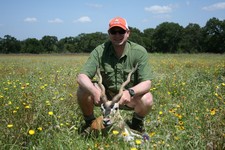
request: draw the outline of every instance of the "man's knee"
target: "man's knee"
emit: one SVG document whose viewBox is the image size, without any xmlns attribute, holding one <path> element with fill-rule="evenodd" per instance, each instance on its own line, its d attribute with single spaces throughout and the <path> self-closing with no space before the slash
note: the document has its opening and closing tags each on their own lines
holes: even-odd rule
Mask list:
<svg viewBox="0 0 225 150">
<path fill-rule="evenodd" d="M 152 107 L 153 103 L 153 95 L 149 92 L 145 94 L 142 98 L 142 100 L 145 106 L 150 107 Z"/>
</svg>

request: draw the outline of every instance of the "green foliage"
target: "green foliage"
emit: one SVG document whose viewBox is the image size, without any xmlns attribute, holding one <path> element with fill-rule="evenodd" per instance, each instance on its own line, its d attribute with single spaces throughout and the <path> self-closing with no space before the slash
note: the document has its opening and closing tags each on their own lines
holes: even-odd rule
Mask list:
<svg viewBox="0 0 225 150">
<path fill-rule="evenodd" d="M 189 24 L 188 26 L 183 29 L 183 34 L 180 44 L 180 49 L 181 51 L 179 52 L 185 52 L 192 53 L 203 52 L 203 33 L 201 27 L 197 24 Z"/>
<path fill-rule="evenodd" d="M 33 38 L 29 38 L 27 39 L 22 42 L 22 46 L 21 53 L 31 53 L 35 54 L 42 53 L 44 48 L 43 47 L 42 45 L 37 39 Z"/>
<path fill-rule="evenodd" d="M 225 128 L 224 130 L 225 120 L 224 121 L 225 108 L 225 56 L 212 54 L 149 54 L 149 61 L 153 74 L 152 86 L 150 90 L 154 97 L 154 105 L 151 112 L 146 118 L 145 122 L 147 133 L 150 137 L 150 141 L 143 143 L 135 141 L 133 146 L 119 139 L 115 133 L 109 133 L 108 137 L 101 137 L 86 138 L 79 135 L 77 130 L 81 124 L 82 120 L 82 116 L 76 101 L 76 91 L 78 86 L 76 82 L 76 77 L 80 69 L 88 57 L 84 55 L 66 55 L 62 56 L 58 55 L 0 55 L 0 112 L 1 116 L 0 123 L 0 144 L 2 149 L 125 149 L 129 150 L 142 149 L 224 149 Z M 131 112 L 122 111 L 121 115 L 126 118 L 131 118 Z M 96 108 L 96 116 L 100 115 L 99 112 L 100 108 Z"/>
<path fill-rule="evenodd" d="M 182 37 L 182 29 L 183 29 L 180 25 L 175 23 L 171 23 L 165 22 L 156 27 L 155 31 L 153 35 L 153 44 L 156 48 L 156 52 L 164 52 L 174 53 L 176 52 L 178 48 L 178 44 L 180 41 Z"/>
<path fill-rule="evenodd" d="M 207 21 L 205 26 L 201 28 L 198 24 L 191 23 L 185 27 L 180 26 L 178 23 L 168 22 L 164 22 L 158 25 L 155 29 L 151 28 L 147 28 L 142 32 L 138 29 L 133 27 L 129 27 L 131 33 L 129 39 L 130 40 L 139 44 L 145 47 L 148 52 L 171 53 L 202 53 L 206 52 L 213 53 L 225 53 L 225 20 L 220 21 L 220 20 L 216 18 L 212 18 Z M 66 37 L 58 41 L 57 37 L 53 36 L 44 36 L 41 40 L 33 39 L 29 38 L 23 41 L 19 41 L 15 38 L 8 35 L 4 36 L 4 38 L 0 38 L 0 53 L 83 53 L 81 52 L 89 53 L 98 45 L 108 40 L 108 35 L 104 33 L 98 32 L 93 33 L 82 33 L 75 37 Z"/>
<path fill-rule="evenodd" d="M 10 53 L 19 53 L 21 49 L 21 46 L 19 41 L 15 38 L 9 35 L 5 35 L 4 38 L 0 38 L 0 46 L 1 50 L 0 48 L 0 53 L 7 53 L 5 54 Z"/>
<path fill-rule="evenodd" d="M 204 33 L 206 36 L 205 42 L 205 46 L 206 52 L 213 52 L 220 53 L 224 53 L 225 49 L 225 20 L 221 21 L 219 19 L 215 18 L 211 18 L 206 24 L 204 28 L 203 29 Z"/>
<path fill-rule="evenodd" d="M 40 41 L 43 46 L 44 50 L 44 52 L 48 53 L 55 52 L 56 52 L 57 48 L 57 45 L 56 45 L 58 41 L 57 37 L 53 36 L 45 36 L 40 40 L 42 41 Z"/>
</svg>

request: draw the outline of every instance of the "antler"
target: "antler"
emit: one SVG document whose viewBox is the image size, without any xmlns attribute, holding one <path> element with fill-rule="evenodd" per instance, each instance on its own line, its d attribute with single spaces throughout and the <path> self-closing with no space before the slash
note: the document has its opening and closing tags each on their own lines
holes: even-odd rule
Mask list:
<svg viewBox="0 0 225 150">
<path fill-rule="evenodd" d="M 105 93 L 105 88 L 103 84 L 102 83 L 102 77 L 100 72 L 100 68 L 98 68 L 97 71 L 97 75 L 99 78 L 98 84 L 101 90 L 101 101 L 102 99 L 103 103 L 106 103 L 108 101 L 107 98 L 106 94 Z"/>
<path fill-rule="evenodd" d="M 123 93 L 124 88 L 130 81 L 131 75 L 137 70 L 138 64 L 138 62 L 134 68 L 133 67 L 130 73 L 128 74 L 127 79 L 125 82 L 123 82 L 120 88 L 119 93 L 115 96 L 114 96 L 112 100 L 112 104 L 117 103 L 120 99 Z"/>
<path fill-rule="evenodd" d="M 137 70 L 138 64 L 138 62 L 134 68 L 133 67 L 130 73 L 128 74 L 127 79 L 125 82 L 123 82 L 121 86 L 118 94 L 113 97 L 112 101 L 109 101 L 107 99 L 107 97 L 105 93 L 105 88 L 103 84 L 102 83 L 102 77 L 100 73 L 100 69 L 98 67 L 97 72 L 97 74 L 99 78 L 98 84 L 101 90 L 101 98 L 103 102 L 104 103 L 108 106 L 109 106 L 119 101 L 122 95 L 124 88 L 130 81 L 131 75 Z M 106 102 L 110 102 L 108 103 Z"/>
</svg>

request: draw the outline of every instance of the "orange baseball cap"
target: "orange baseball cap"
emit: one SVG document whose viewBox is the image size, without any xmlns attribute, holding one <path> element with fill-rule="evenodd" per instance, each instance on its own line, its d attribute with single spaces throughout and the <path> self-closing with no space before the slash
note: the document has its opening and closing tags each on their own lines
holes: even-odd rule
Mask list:
<svg viewBox="0 0 225 150">
<path fill-rule="evenodd" d="M 109 30 L 114 27 L 119 27 L 125 30 L 129 29 L 128 28 L 128 25 L 125 19 L 120 17 L 116 17 L 112 19 L 111 19 L 109 23 Z"/>
</svg>

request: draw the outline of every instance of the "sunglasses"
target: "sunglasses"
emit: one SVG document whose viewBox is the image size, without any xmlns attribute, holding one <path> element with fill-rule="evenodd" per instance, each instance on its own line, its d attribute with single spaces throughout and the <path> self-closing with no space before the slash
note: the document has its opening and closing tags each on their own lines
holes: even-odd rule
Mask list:
<svg viewBox="0 0 225 150">
<path fill-rule="evenodd" d="M 125 34 L 126 32 L 126 30 L 109 30 L 109 33 L 113 35 L 117 34 L 117 33 L 121 34 Z"/>
</svg>

